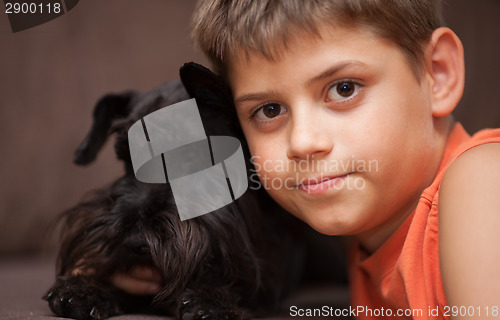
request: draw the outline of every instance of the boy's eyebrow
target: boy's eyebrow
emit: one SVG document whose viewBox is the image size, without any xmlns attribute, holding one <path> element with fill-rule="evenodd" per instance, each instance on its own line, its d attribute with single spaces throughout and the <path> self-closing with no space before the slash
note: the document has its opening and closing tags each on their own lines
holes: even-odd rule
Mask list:
<svg viewBox="0 0 500 320">
<path fill-rule="evenodd" d="M 330 67 L 326 70 L 315 76 L 311 78 L 306 81 L 306 86 L 309 86 L 315 82 L 328 78 L 332 76 L 336 73 L 347 67 L 354 66 L 368 67 L 365 63 L 355 60 L 347 60 L 349 61 L 344 61 L 336 64 Z M 267 91 L 263 92 L 244 94 L 238 97 L 236 97 L 234 101 L 236 106 L 239 103 L 246 101 L 253 101 L 266 100 L 268 96 L 274 95 L 278 94 L 273 91 Z"/>
<path fill-rule="evenodd" d="M 306 81 L 306 85 L 308 86 L 323 79 L 328 78 L 332 76 L 336 73 L 349 66 L 359 66 L 364 67 L 368 66 L 364 63 L 360 61 L 354 60 L 350 60 L 348 61 L 344 61 L 334 65 L 330 67 L 329 68 L 318 75 Z"/>
<path fill-rule="evenodd" d="M 253 101 L 266 100 L 269 96 L 278 94 L 273 91 L 264 91 L 266 92 L 253 93 L 245 94 L 235 98 L 235 105 L 236 105 L 241 102 L 248 101 Z"/>
</svg>

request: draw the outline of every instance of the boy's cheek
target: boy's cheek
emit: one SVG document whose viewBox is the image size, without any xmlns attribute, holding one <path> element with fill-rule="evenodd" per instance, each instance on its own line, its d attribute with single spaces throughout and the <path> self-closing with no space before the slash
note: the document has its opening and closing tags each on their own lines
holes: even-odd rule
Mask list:
<svg viewBox="0 0 500 320">
<path fill-rule="evenodd" d="M 290 163 L 284 159 L 278 159 L 255 155 L 252 158 L 252 162 L 254 167 L 250 175 L 250 181 L 252 185 L 256 185 L 260 188 L 264 188 L 276 201 L 276 198 L 283 194 L 297 189 L 297 185 L 300 180 L 299 174 L 290 169 Z"/>
</svg>

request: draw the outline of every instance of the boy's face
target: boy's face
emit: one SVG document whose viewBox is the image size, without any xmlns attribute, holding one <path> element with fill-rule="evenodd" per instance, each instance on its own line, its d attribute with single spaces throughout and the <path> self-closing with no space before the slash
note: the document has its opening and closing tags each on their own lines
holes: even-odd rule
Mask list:
<svg viewBox="0 0 500 320">
<path fill-rule="evenodd" d="M 273 198 L 286 209 L 318 231 L 327 234 L 362 234 L 382 237 L 391 232 L 409 215 L 416 204 L 423 189 L 433 181 L 442 154 L 435 142 L 436 134 L 431 109 L 430 79 L 426 72 L 418 82 L 402 51 L 393 43 L 375 36 L 367 30 L 352 27 L 322 27 L 321 39 L 305 34 L 298 36 L 274 63 L 257 54 L 250 54 L 249 60 L 241 59 L 229 65 L 229 77 L 239 118 L 261 181 Z"/>
</svg>

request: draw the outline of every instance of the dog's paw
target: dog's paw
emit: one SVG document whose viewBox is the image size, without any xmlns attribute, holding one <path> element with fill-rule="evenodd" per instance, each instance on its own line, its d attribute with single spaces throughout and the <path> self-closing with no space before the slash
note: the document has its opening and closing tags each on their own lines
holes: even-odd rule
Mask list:
<svg viewBox="0 0 500 320">
<path fill-rule="evenodd" d="M 244 311 L 231 301 L 227 300 L 222 300 L 204 297 L 201 295 L 191 295 L 187 297 L 182 298 L 178 308 L 178 319 L 183 320 L 239 320 L 248 319 L 248 317 Z"/>
<path fill-rule="evenodd" d="M 233 309 L 222 307 L 217 307 L 209 305 L 199 305 L 195 306 L 186 306 L 181 316 L 181 320 L 241 320 L 245 318 L 241 312 L 237 309 Z"/>
<path fill-rule="evenodd" d="M 50 308 L 56 315 L 81 320 L 97 320 L 106 319 L 114 315 L 122 313 L 119 307 L 114 303 L 113 299 L 112 288 L 108 285 L 92 277 L 82 276 L 75 276 L 66 278 L 59 278 L 42 299 L 48 301 Z"/>
</svg>

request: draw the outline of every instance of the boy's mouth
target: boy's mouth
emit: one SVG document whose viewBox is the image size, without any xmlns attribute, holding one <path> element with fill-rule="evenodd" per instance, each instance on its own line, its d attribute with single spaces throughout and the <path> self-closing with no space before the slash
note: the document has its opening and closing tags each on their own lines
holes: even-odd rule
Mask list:
<svg viewBox="0 0 500 320">
<path fill-rule="evenodd" d="M 344 184 L 344 180 L 350 173 L 335 176 L 325 177 L 322 175 L 318 177 L 306 179 L 297 185 L 298 189 L 299 189 L 309 194 L 319 194 L 331 189 L 340 189 Z"/>
</svg>

